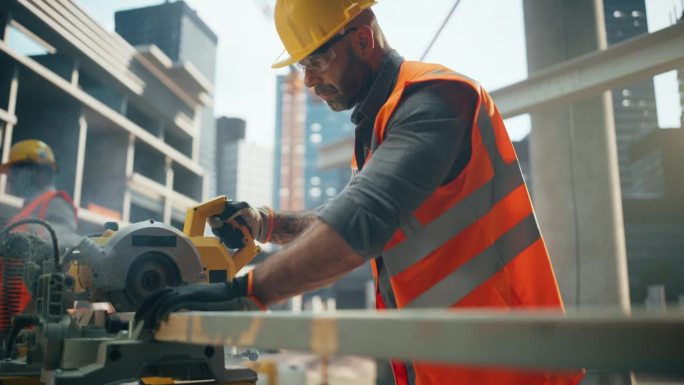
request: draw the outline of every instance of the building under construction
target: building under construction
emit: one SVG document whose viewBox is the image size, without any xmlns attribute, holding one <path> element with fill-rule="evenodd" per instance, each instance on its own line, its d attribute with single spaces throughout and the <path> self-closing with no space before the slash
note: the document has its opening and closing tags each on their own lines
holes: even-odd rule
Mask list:
<svg viewBox="0 0 684 385">
<path fill-rule="evenodd" d="M 199 143 L 201 115 L 204 107 L 211 104 L 211 85 L 195 66 L 187 62 L 173 61 L 155 45 L 133 47 L 117 35 L 107 32 L 73 3 L 8 1 L 2 4 L 3 39 L 1 49 L 0 117 L 3 125 L 3 160 L 7 161 L 11 144 L 26 138 L 40 138 L 54 148 L 59 166 L 57 185 L 72 196 L 84 228 L 100 228 L 105 221 L 135 222 L 152 218 L 167 222 L 182 223 L 187 207 L 202 200 L 205 170 L 199 164 Z M 21 199 L 5 194 L 4 183 L 0 197 L 4 206 L 17 208 L 21 206 Z"/>
</svg>

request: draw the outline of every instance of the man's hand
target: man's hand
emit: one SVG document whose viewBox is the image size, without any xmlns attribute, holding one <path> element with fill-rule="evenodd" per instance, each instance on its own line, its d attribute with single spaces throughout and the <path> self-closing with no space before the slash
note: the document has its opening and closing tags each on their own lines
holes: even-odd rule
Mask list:
<svg viewBox="0 0 684 385">
<path fill-rule="evenodd" d="M 265 206 L 254 208 L 246 202 L 238 201 L 228 201 L 223 212 L 219 215 L 210 217 L 209 222 L 212 232 L 222 240 L 224 244 L 230 248 L 240 248 L 244 246 L 242 240 L 243 236 L 240 230 L 230 225 L 228 222 L 233 220 L 247 227 L 249 232 L 255 240 L 261 243 L 265 243 L 269 242 L 272 230 L 273 223 L 272 219 L 273 213 L 269 207 Z"/>
<path fill-rule="evenodd" d="M 144 321 L 145 328 L 154 328 L 170 313 L 181 309 L 203 311 L 263 310 L 264 308 L 257 300 L 250 297 L 248 284 L 249 280 L 248 275 L 236 278 L 230 282 L 207 284 L 191 284 L 161 289 L 147 297 L 138 309 L 135 315 L 135 321 Z"/>
</svg>

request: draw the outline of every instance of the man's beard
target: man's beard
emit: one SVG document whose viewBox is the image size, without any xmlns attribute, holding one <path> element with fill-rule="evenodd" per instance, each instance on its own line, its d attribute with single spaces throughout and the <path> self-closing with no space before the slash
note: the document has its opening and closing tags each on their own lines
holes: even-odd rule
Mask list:
<svg viewBox="0 0 684 385">
<path fill-rule="evenodd" d="M 314 88 L 315 94 L 337 93 L 338 97 L 325 101 L 333 111 L 342 111 L 352 108 L 364 98 L 372 83 L 372 71 L 369 65 L 361 61 L 350 48 L 348 56 L 349 61 L 340 83 L 339 89 L 331 85 L 319 85 Z"/>
</svg>

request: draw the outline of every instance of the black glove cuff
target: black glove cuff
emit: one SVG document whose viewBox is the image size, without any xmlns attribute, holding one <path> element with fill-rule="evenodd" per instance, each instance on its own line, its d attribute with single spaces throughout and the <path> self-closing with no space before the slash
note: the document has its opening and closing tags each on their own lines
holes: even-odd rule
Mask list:
<svg viewBox="0 0 684 385">
<path fill-rule="evenodd" d="M 232 281 L 225 283 L 232 286 L 228 289 L 232 289 L 235 294 L 235 297 L 248 297 L 248 275 L 243 275 L 233 279 Z"/>
</svg>

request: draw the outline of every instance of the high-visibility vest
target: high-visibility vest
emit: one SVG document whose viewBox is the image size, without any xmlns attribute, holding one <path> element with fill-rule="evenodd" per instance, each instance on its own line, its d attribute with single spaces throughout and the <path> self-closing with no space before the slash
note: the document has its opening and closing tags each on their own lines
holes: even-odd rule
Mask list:
<svg viewBox="0 0 684 385">
<path fill-rule="evenodd" d="M 0 258 L 0 297 L 3 302 L 0 306 L 0 324 L 4 324 L 8 322 L 12 314 L 8 313 L 22 313 L 31 300 L 31 296 L 25 284 L 21 281 L 10 283 L 7 282 L 3 283 L 3 273 L 6 267 L 4 261 Z M 12 217 L 7 224 L 10 224 L 22 219 L 32 218 L 45 219 L 48 207 L 50 203 L 53 199 L 63 199 L 74 209 L 74 218 L 76 221 L 76 208 L 68 194 L 63 191 L 47 191 L 36 198 L 23 208 L 19 213 Z M 12 231 L 28 231 L 27 226 L 20 226 Z M 5 289 L 13 291 L 11 293 L 5 293 Z M 5 327 L 7 325 L 0 325 Z"/>
<path fill-rule="evenodd" d="M 382 145 L 388 121 L 402 99 L 406 87 L 419 83 L 439 80 L 456 82 L 469 86 L 477 93 L 478 99 L 472 124 L 471 143 L 471 159 L 456 178 L 436 189 L 412 214 L 393 235 L 378 258 L 372 261 L 378 308 L 416 309 L 421 308 L 541 308 L 562 310 L 563 304 L 544 242 L 540 234 L 527 189 L 522 177 L 516 155 L 499 113 L 491 98 L 478 83 L 443 66 L 416 62 L 403 62 L 393 91 L 376 116 L 370 152 L 363 159 L 371 162 L 373 150 Z M 582 371 L 558 373 L 521 371 L 496 368 L 477 368 L 430 364 L 418 362 L 391 362 L 397 384 L 439 385 L 450 384 L 575 384 L 582 378 Z M 378 285 L 378 262 L 389 277 L 389 293 L 380 293 L 385 288 Z M 384 298 L 391 298 L 394 303 L 385 303 Z M 353 156 L 352 169 L 357 165 Z"/>
</svg>

